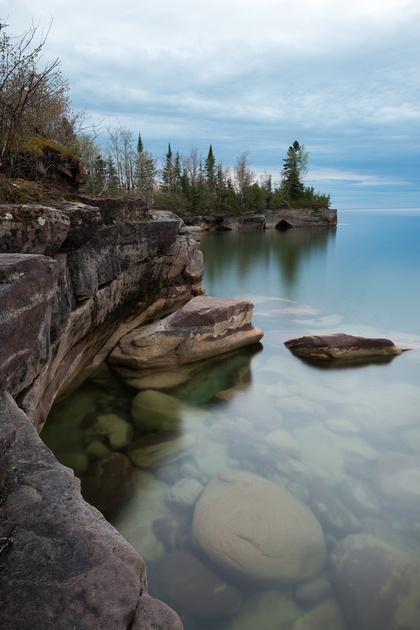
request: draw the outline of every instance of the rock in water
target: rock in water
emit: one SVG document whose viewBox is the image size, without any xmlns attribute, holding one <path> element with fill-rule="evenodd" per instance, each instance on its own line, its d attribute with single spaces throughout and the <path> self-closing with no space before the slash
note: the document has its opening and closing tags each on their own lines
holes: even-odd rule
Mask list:
<svg viewBox="0 0 420 630">
<path fill-rule="evenodd" d="M 341 333 L 336 334 L 320 335 L 314 335 L 306 336 L 286 341 L 284 345 L 293 353 L 304 358 L 316 360 L 328 361 L 336 359 L 344 360 L 371 359 L 389 359 L 397 355 L 401 354 L 404 350 L 394 345 L 392 341 L 388 339 L 367 338 L 354 336 Z"/>
<path fill-rule="evenodd" d="M 227 584 L 209 568 L 200 562 L 195 556 L 185 551 L 176 551 L 165 555 L 159 559 L 154 567 L 159 595 L 181 614 L 186 614 L 199 619 L 210 620 L 232 616 L 238 611 L 241 601 L 238 591 L 233 587 Z M 153 584 L 153 572 L 151 571 L 152 586 Z"/>
<path fill-rule="evenodd" d="M 211 298 L 207 296 L 200 296 L 192 299 L 183 307 L 168 317 L 146 326 L 134 330 L 123 337 L 109 358 L 110 363 L 125 365 L 135 368 L 141 368 L 188 363 L 226 353 L 257 342 L 263 337 L 263 332 L 252 325 L 253 303 L 241 300 Z"/>
<path fill-rule="evenodd" d="M 206 552 L 213 561 L 225 568 L 243 576 L 265 580 L 292 583 L 311 579 L 322 569 L 325 558 L 325 545 L 322 530 L 316 518 L 307 506 L 300 502 L 284 488 L 255 474 L 241 470 L 229 470 L 215 476 L 202 493 L 195 507 L 193 519 L 193 541 Z"/>
<path fill-rule="evenodd" d="M 345 537 L 335 548 L 332 555 L 333 580 L 349 630 L 392 630 L 399 628 L 406 630 L 418 630 L 420 626 L 420 562 L 416 559 L 370 535 L 358 534 Z"/>
</svg>

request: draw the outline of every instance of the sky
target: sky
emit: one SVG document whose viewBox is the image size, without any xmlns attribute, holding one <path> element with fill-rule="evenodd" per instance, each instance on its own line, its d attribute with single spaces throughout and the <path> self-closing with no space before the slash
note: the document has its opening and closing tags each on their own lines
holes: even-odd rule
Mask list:
<svg viewBox="0 0 420 630">
<path fill-rule="evenodd" d="M 152 0 L 71 0 L 0 0 L 0 16 L 10 35 L 21 35 L 34 21 L 40 32 L 52 23 L 43 52 L 43 62 L 59 57 L 63 76 L 69 81 L 71 102 L 76 111 L 84 110 L 89 122 L 102 126 L 99 141 L 106 148 L 108 127 L 122 127 L 141 134 L 145 148 L 161 159 L 168 146 L 186 156 L 193 147 L 206 157 L 211 143 L 216 160 L 229 167 L 246 151 L 257 178 L 266 172 L 278 183 L 287 148 L 297 139 L 309 153 L 309 168 L 304 182 L 322 193 L 329 193 L 334 208 L 420 208 L 420 4 L 418 0 Z"/>
</svg>

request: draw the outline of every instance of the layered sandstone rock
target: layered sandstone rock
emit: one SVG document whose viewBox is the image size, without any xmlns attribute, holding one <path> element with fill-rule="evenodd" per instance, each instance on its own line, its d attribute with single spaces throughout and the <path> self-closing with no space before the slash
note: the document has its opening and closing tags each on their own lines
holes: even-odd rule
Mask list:
<svg viewBox="0 0 420 630">
<path fill-rule="evenodd" d="M 1 206 L 0 245 L 0 481 L 3 486 L 0 508 L 2 628 L 54 629 L 87 628 L 179 629 L 183 628 L 179 619 L 168 607 L 147 595 L 144 561 L 99 514 L 82 500 L 79 483 L 39 440 L 35 429 L 40 430 L 58 393 L 77 384 L 102 363 L 122 336 L 143 322 L 164 317 L 204 291 L 202 284 L 203 262 L 199 249 L 200 229 L 182 227 L 179 217 L 160 215 L 151 218 L 142 204 L 132 200 L 102 200 L 97 206 L 63 202 L 56 208 L 41 206 Z M 109 452 L 126 443 L 131 427 L 108 416 L 97 418 L 91 427 L 91 459 L 108 452 L 109 457 L 85 470 L 84 493 L 108 513 L 132 491 L 132 465 L 126 456 Z M 87 468 L 87 456 L 79 466 Z M 18 400 L 22 411 L 18 409 L 13 399 Z M 109 485 L 116 491 L 109 496 Z"/>
<path fill-rule="evenodd" d="M 109 361 L 115 364 L 121 364 L 134 368 L 145 368 L 187 363 L 211 357 L 258 342 L 263 337 L 263 332 L 251 324 L 253 305 L 248 301 L 211 298 L 206 295 L 194 298 L 176 312 L 162 320 L 133 331 L 124 337 L 110 356 Z"/>
<path fill-rule="evenodd" d="M 77 203 L 61 204 L 60 210 L 41 206 L 2 206 L 3 215 L 0 266 L 0 305 L 3 315 L 0 320 L 0 391 L 7 388 L 14 398 L 21 396 L 21 406 L 38 427 L 42 425 L 59 390 L 76 383 L 89 364 L 94 368 L 104 361 L 121 336 L 146 320 L 156 319 L 174 311 L 193 297 L 205 293 L 202 285 L 203 263 L 199 248 L 200 230 L 196 228 L 182 228 L 179 217 L 165 215 L 146 220 L 143 204 L 136 213 L 134 204 L 127 209 L 124 201 L 120 216 L 116 209 L 109 225 L 101 223 L 110 211 Z M 127 222 L 128 215 L 134 220 Z M 41 255 L 47 253 L 54 258 Z"/>
<path fill-rule="evenodd" d="M 338 360 L 379 359 L 388 359 L 400 354 L 404 351 L 395 345 L 390 339 L 376 339 L 354 336 L 341 333 L 335 334 L 306 336 L 286 341 L 285 346 L 293 353 L 304 358 L 325 361 Z"/>
<path fill-rule="evenodd" d="M 322 569 L 325 558 L 325 545 L 322 530 L 313 512 L 281 486 L 252 473 L 240 470 L 230 470 L 216 475 L 201 494 L 195 507 L 193 521 L 193 540 L 215 563 L 236 574 L 265 581 L 294 583 L 311 579 Z"/>
</svg>

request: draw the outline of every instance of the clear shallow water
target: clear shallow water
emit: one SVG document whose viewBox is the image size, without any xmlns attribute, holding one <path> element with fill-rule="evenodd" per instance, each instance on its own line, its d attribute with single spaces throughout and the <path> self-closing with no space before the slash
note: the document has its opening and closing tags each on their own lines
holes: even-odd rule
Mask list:
<svg viewBox="0 0 420 630">
<path fill-rule="evenodd" d="M 306 364 L 286 351 L 284 340 L 303 334 L 341 332 L 390 338 L 400 346 L 420 348 L 420 247 L 420 212 L 341 212 L 336 230 L 301 230 L 204 234 L 202 244 L 206 271 L 204 281 L 208 295 L 251 299 L 255 305 L 253 323 L 265 331 L 262 345 L 182 369 L 156 372 L 104 371 L 52 411 L 42 436 L 63 463 L 73 466 L 84 479 L 85 492 L 104 505 L 109 519 L 147 561 L 151 593 L 167 601 L 181 614 L 186 629 L 218 628 L 225 630 L 301 630 L 308 627 L 341 630 L 344 616 L 352 629 L 349 612 L 338 594 L 345 579 L 336 575 L 331 554 L 348 535 L 368 534 L 392 547 L 394 556 L 420 560 L 420 350 L 405 353 L 391 362 L 339 368 L 324 368 Z M 217 473 L 228 470 L 249 472 L 275 484 L 309 508 L 319 522 L 326 545 L 325 563 L 312 580 L 305 576 L 266 583 L 255 576 L 242 580 L 192 543 L 191 527 L 195 496 Z M 133 442 L 151 433 L 160 437 L 157 452 L 164 452 L 162 429 L 182 437 L 177 458 L 166 457 L 152 467 L 138 466 L 127 472 L 127 454 Z M 250 525 L 257 546 L 284 529 L 294 530 L 299 524 L 276 517 L 267 506 Z M 115 463 L 107 468 L 93 462 L 102 452 L 106 461 Z M 420 627 L 420 618 L 414 618 L 408 628 Z M 293 563 L 293 558 L 276 560 L 277 565 Z M 397 585 L 387 598 L 400 595 Z"/>
</svg>

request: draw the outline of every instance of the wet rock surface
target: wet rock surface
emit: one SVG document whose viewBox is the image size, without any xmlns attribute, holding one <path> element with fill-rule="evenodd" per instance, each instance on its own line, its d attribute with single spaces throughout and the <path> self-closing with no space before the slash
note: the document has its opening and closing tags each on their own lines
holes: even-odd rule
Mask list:
<svg viewBox="0 0 420 630">
<path fill-rule="evenodd" d="M 124 337 L 110 356 L 111 364 L 122 364 L 136 369 L 166 365 L 188 363 L 226 353 L 257 342 L 263 337 L 262 331 L 254 327 L 251 322 L 253 305 L 247 301 L 212 298 L 207 296 L 200 296 L 194 298 L 176 312 L 160 321 L 133 331 Z"/>
<path fill-rule="evenodd" d="M 354 336 L 341 333 L 336 334 L 304 336 L 286 341 L 285 345 L 290 351 L 299 356 L 308 359 L 324 361 L 341 360 L 351 361 L 361 359 L 388 359 L 400 354 L 403 350 L 395 345 L 390 339 L 376 339 Z"/>
</svg>

